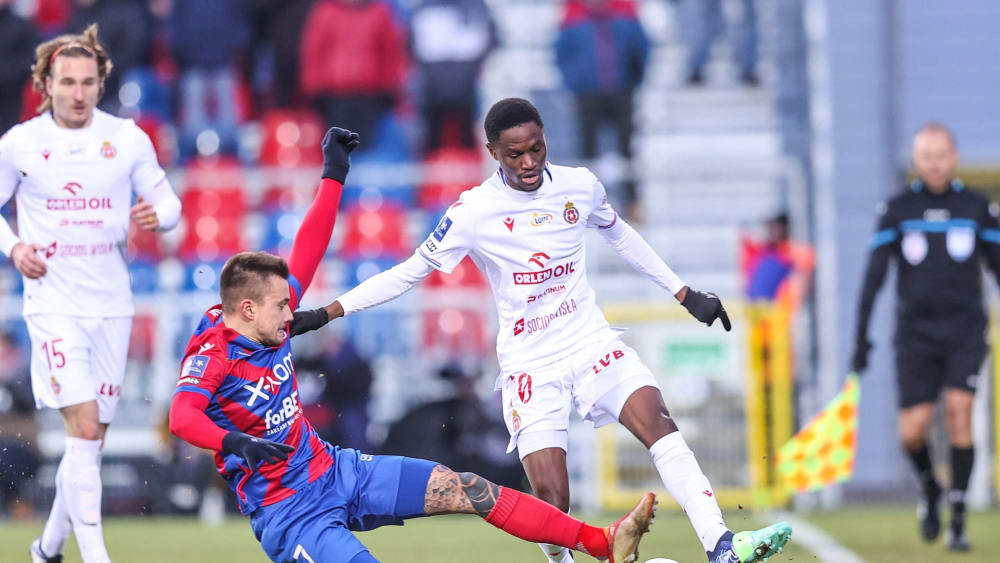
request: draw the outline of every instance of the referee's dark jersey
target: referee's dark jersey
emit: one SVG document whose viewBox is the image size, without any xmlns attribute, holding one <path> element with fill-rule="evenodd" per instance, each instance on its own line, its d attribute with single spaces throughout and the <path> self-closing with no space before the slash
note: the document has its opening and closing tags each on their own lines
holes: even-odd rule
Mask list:
<svg viewBox="0 0 1000 563">
<path fill-rule="evenodd" d="M 883 206 L 876 231 L 871 240 L 871 253 L 861 295 L 858 322 L 859 339 L 866 338 L 869 319 L 876 294 L 883 282 L 891 259 L 898 264 L 896 348 L 899 377 L 904 378 L 909 371 L 915 375 L 929 371 L 954 372 L 955 386 L 974 388 L 974 381 L 963 385 L 959 380 L 976 374 L 986 350 L 984 336 L 987 318 L 983 302 L 981 262 L 985 262 L 995 274 L 1000 272 L 1000 207 L 955 179 L 947 191 L 941 194 L 930 193 L 918 180 Z"/>
</svg>

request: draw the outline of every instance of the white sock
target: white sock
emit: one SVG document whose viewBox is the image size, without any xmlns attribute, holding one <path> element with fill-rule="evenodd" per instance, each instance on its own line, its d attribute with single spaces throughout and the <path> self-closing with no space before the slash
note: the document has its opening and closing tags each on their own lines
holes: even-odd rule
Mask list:
<svg viewBox="0 0 1000 563">
<path fill-rule="evenodd" d="M 61 460 L 56 473 L 55 487 L 56 491 L 51 510 L 40 539 L 40 548 L 48 558 L 62 553 L 65 544 L 72 530 L 72 524 L 65 503 L 65 494 L 62 489 L 62 485 L 60 477 L 64 472 L 65 465 L 65 455 Z"/>
<path fill-rule="evenodd" d="M 557 545 L 542 543 L 536 545 L 538 545 L 542 550 L 549 562 L 554 563 L 572 563 L 574 560 L 570 549 Z"/>
<path fill-rule="evenodd" d="M 665 486 L 687 515 L 706 552 L 711 552 L 715 547 L 720 537 L 728 530 L 725 524 L 710 483 L 703 473 L 693 454 L 678 430 L 660 439 L 650 447 L 651 456 Z"/>
<path fill-rule="evenodd" d="M 100 456 L 101 441 L 66 437 L 66 451 L 63 458 L 64 470 L 58 476 L 63 489 L 65 506 L 69 514 L 84 563 L 111 563 L 103 539 L 100 510 L 102 489 L 100 473 Z"/>
</svg>

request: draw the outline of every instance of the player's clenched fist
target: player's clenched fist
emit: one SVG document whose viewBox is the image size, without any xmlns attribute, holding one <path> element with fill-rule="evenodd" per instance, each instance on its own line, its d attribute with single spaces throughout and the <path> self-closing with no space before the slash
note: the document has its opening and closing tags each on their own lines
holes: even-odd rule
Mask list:
<svg viewBox="0 0 1000 563">
<path fill-rule="evenodd" d="M 359 134 L 337 127 L 331 127 L 327 132 L 322 142 L 323 158 L 323 168 L 322 177 L 332 179 L 343 184 L 350 166 L 349 154 L 360 145 Z"/>
<path fill-rule="evenodd" d="M 156 212 L 152 204 L 145 202 L 141 196 L 140 196 L 136 205 L 131 208 L 130 213 L 131 218 L 142 228 L 149 231 L 154 231 L 158 229 L 160 225 Z"/>
<path fill-rule="evenodd" d="M 274 463 L 280 460 L 286 460 L 290 452 L 294 451 L 294 447 L 284 444 L 256 437 L 234 430 L 225 435 L 222 441 L 222 450 L 242 457 L 248 464 L 251 469 L 255 469 L 262 463 Z"/>
<path fill-rule="evenodd" d="M 47 268 L 44 261 L 36 255 L 36 251 L 45 250 L 45 246 L 37 244 L 27 244 L 22 242 L 18 242 L 11 251 L 10 258 L 19 272 L 29 279 L 36 279 L 41 277 L 46 274 Z"/>
<path fill-rule="evenodd" d="M 721 320 L 724 330 L 731 331 L 731 322 L 719 298 L 714 294 L 709 292 L 697 291 L 688 288 L 685 297 L 681 303 L 689 312 L 693 316 L 699 321 L 711 326 L 717 318 Z"/>
</svg>

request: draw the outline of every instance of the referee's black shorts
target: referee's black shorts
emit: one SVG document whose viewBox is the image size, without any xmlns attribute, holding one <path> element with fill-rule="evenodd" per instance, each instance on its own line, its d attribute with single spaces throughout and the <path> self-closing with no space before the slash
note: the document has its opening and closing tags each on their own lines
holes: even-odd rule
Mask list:
<svg viewBox="0 0 1000 563">
<path fill-rule="evenodd" d="M 937 400 L 942 387 L 975 392 L 979 375 L 988 350 L 982 331 L 975 331 L 964 338 L 949 337 L 950 343 L 930 342 L 923 338 L 899 333 L 896 338 L 896 360 L 900 407 L 905 408 Z"/>
</svg>

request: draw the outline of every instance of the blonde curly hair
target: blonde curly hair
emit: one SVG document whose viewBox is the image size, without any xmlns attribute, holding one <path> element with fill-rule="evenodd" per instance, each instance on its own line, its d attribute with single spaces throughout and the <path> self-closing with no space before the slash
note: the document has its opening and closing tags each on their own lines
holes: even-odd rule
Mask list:
<svg viewBox="0 0 1000 563">
<path fill-rule="evenodd" d="M 96 58 L 101 96 L 104 92 L 104 82 L 113 66 L 109 56 L 98 40 L 98 27 L 96 23 L 90 25 L 81 34 L 65 34 L 40 44 L 35 50 L 35 62 L 32 66 L 33 89 L 41 94 L 42 101 L 36 110 L 40 113 L 50 110 L 52 106 L 52 100 L 47 94 L 45 86 L 47 78 L 51 77 L 53 62 L 57 56 Z"/>
</svg>

